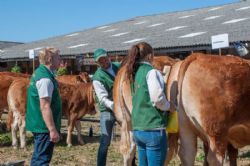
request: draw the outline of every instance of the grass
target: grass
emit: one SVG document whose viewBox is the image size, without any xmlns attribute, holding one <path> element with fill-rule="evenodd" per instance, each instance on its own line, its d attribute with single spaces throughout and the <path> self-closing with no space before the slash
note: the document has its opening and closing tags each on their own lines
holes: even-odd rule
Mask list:
<svg viewBox="0 0 250 166">
<path fill-rule="evenodd" d="M 4 134 L 0 134 L 0 146 L 10 146 L 11 144 L 11 140 L 12 142 L 10 133 L 2 133 Z"/>
<path fill-rule="evenodd" d="M 63 140 L 56 144 L 54 151 L 53 157 L 51 163 L 52 166 L 58 165 L 63 166 L 65 165 L 70 166 L 96 166 L 96 161 L 97 153 L 99 146 L 99 123 L 94 123 L 96 124 L 90 123 L 85 122 L 82 124 L 83 128 L 82 132 L 83 138 L 86 143 L 85 145 L 79 145 L 77 139 L 76 133 L 73 132 L 72 140 L 73 146 L 69 149 L 66 144 L 66 140 L 65 125 L 64 127 L 62 137 L 63 135 Z M 27 140 L 27 150 L 20 149 L 14 150 L 11 146 L 11 134 L 5 131 L 4 133 L 0 133 L 0 165 L 8 162 L 15 161 L 25 160 L 25 164 L 29 165 L 33 150 L 33 139 L 32 134 L 28 133 Z M 123 160 L 122 156 L 119 151 L 119 143 L 120 137 L 119 139 L 119 135 L 116 141 L 112 141 L 111 146 L 110 144 L 107 160 L 107 166 L 118 166 L 123 165 Z M 238 165 L 250 165 L 250 155 L 249 146 L 242 152 L 241 152 L 239 156 Z M 196 158 L 195 165 L 202 165 L 204 160 L 203 145 L 199 141 L 198 152 Z M 180 165 L 180 160 L 177 156 L 168 164 L 171 166 L 175 166 Z M 91 125 L 93 125 L 93 129 L 94 133 L 93 137 L 88 137 L 88 130 Z M 119 126 L 117 129 L 117 134 L 119 134 Z"/>
<path fill-rule="evenodd" d="M 200 153 L 197 155 L 195 160 L 199 162 L 203 162 L 205 160 L 205 156 L 203 152 L 201 153 Z"/>
</svg>

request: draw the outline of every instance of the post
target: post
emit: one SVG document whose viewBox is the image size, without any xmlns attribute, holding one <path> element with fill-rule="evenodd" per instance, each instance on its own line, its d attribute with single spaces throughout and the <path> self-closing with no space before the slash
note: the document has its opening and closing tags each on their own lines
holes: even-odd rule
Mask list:
<svg viewBox="0 0 250 166">
<path fill-rule="evenodd" d="M 35 66 L 35 58 L 33 58 L 33 72 L 34 74 Z"/>
<path fill-rule="evenodd" d="M 35 54 L 34 50 L 29 50 L 29 58 L 33 60 L 33 73 L 35 69 Z"/>
<path fill-rule="evenodd" d="M 219 56 L 221 56 L 221 48 L 219 48 Z"/>
</svg>

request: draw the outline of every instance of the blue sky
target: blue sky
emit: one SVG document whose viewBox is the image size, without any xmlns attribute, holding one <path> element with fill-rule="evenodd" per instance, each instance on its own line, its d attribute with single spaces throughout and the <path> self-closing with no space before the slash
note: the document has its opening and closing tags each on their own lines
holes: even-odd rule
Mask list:
<svg viewBox="0 0 250 166">
<path fill-rule="evenodd" d="M 187 10 L 204 7 L 224 4 L 236 2 L 240 0 L 0 0 L 0 41 L 8 41 L 29 42 L 56 36 L 90 28 L 131 18 L 138 16 L 148 15 L 169 12 Z"/>
</svg>

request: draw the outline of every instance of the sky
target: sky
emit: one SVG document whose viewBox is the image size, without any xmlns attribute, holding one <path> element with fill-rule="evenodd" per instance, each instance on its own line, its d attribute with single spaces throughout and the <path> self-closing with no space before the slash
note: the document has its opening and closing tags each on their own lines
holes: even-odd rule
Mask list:
<svg viewBox="0 0 250 166">
<path fill-rule="evenodd" d="M 125 20 L 139 16 L 141 16 L 179 11 L 188 10 L 237 2 L 241 0 L 0 0 L 0 41 L 30 42 L 57 36 L 71 33 L 119 21 Z"/>
</svg>

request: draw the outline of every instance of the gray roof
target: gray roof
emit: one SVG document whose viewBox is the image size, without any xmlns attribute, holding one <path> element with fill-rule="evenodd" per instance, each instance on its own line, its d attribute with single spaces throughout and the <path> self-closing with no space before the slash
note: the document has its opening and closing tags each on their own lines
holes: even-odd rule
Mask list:
<svg viewBox="0 0 250 166">
<path fill-rule="evenodd" d="M 21 44 L 24 44 L 19 42 L 3 41 L 0 41 L 0 50 L 10 47 Z"/>
<path fill-rule="evenodd" d="M 0 59 L 24 58 L 28 58 L 28 50 L 33 49 L 38 50 L 44 47 L 52 46 L 61 49 L 61 55 L 77 55 L 91 53 L 97 48 L 101 47 L 106 49 L 110 52 L 118 52 L 127 50 L 135 43 L 141 41 L 145 41 L 151 44 L 156 49 L 166 49 L 195 46 L 211 46 L 211 36 L 219 34 L 228 33 L 230 42 L 241 41 L 250 41 L 250 1 L 241 2 L 218 6 L 178 12 L 168 13 L 138 17 L 128 20 L 118 22 L 106 25 L 85 30 L 33 42 L 9 48 L 0 53 Z"/>
</svg>

